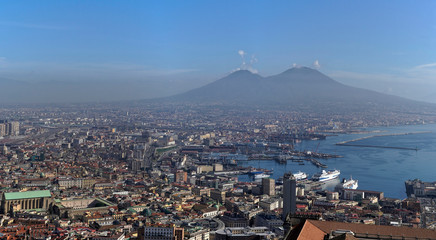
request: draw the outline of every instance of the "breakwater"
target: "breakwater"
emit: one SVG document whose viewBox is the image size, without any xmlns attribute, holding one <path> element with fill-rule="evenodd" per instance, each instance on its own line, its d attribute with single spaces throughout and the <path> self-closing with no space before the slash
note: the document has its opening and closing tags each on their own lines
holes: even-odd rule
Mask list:
<svg viewBox="0 0 436 240">
<path fill-rule="evenodd" d="M 396 136 L 407 135 L 418 134 L 431 133 L 431 131 L 423 131 L 419 132 L 413 132 L 401 133 L 387 134 L 368 136 L 359 138 L 341 142 L 335 144 L 341 146 L 361 147 L 378 148 L 396 149 L 405 150 L 412 150 L 416 151 L 420 150 L 416 147 L 410 147 L 390 146 L 371 145 L 367 144 L 356 144 L 355 142 L 363 140 L 377 137 Z"/>
</svg>

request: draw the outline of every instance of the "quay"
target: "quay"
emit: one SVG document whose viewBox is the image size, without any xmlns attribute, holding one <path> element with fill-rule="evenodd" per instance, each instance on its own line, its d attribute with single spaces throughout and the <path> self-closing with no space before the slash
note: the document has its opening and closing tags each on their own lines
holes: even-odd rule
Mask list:
<svg viewBox="0 0 436 240">
<path fill-rule="evenodd" d="M 305 180 L 297 181 L 297 185 L 304 188 L 304 189 L 308 191 L 313 190 L 320 189 L 327 183 L 325 182 L 313 181 L 309 179 L 303 179 Z"/>
<path fill-rule="evenodd" d="M 307 158 L 306 160 L 310 162 L 316 166 L 318 167 L 327 168 L 328 166 L 324 164 L 313 158 Z"/>
<path fill-rule="evenodd" d="M 295 162 L 299 162 L 299 160 L 307 160 L 307 158 L 320 158 L 324 159 L 335 158 L 341 158 L 344 156 L 339 155 L 323 153 L 319 153 L 307 151 L 294 151 L 291 153 L 287 154 L 273 155 L 259 154 L 255 154 L 248 156 L 247 160 L 243 160 L 245 161 L 256 160 L 271 160 L 278 161 L 282 163 L 284 163 L 288 160 L 294 161 Z M 237 160 L 240 161 L 242 160 Z"/>
<path fill-rule="evenodd" d="M 219 172 L 214 172 L 214 175 L 221 175 L 225 176 L 234 175 L 246 174 L 249 172 L 247 171 L 221 171 Z"/>
</svg>

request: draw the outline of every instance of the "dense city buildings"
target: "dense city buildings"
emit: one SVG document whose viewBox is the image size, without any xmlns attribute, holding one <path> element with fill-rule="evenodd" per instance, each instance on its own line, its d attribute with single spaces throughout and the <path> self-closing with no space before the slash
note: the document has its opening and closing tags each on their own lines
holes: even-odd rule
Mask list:
<svg viewBox="0 0 436 240">
<path fill-rule="evenodd" d="M 301 172 L 288 172 L 278 178 L 272 178 L 273 170 L 254 167 L 259 160 L 285 165 L 287 161 L 297 164 L 305 164 L 320 169 L 327 160 L 341 157 L 333 153 L 296 149 L 295 145 L 303 141 L 326 138 L 328 134 L 359 132 L 355 127 L 381 124 L 368 119 L 356 122 L 352 117 L 330 116 L 330 119 L 278 110 L 253 114 L 249 110 L 215 107 L 192 106 L 188 108 L 181 106 L 150 106 L 146 108 L 99 108 L 95 106 L 76 108 L 34 108 L 28 111 L 2 109 L 0 128 L 3 135 L 0 139 L 1 237 L 20 239 L 26 237 L 60 239 L 77 238 L 100 239 L 187 239 L 198 240 L 221 239 L 280 239 L 304 233 L 305 227 L 318 228 L 319 236 L 333 235 L 315 221 L 364 225 L 378 225 L 435 229 L 435 204 L 431 196 L 435 184 L 415 180 L 406 182 L 407 199 L 393 199 L 379 191 L 338 187 L 326 189 L 323 181 L 315 181 Z M 390 118 L 388 122 L 396 123 L 396 118 Z M 364 234 L 356 229 L 353 234 Z M 225 110 L 233 115 L 224 115 Z"/>
</svg>

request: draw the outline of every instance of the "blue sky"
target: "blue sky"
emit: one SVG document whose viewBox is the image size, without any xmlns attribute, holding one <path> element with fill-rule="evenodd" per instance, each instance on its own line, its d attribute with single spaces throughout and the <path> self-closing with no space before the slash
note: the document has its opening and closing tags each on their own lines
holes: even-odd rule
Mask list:
<svg viewBox="0 0 436 240">
<path fill-rule="evenodd" d="M 0 79 L 30 83 L 61 82 L 71 84 L 87 82 L 132 84 L 139 82 L 155 81 L 155 86 L 173 81 L 183 82 L 186 89 L 204 84 L 222 77 L 241 66 L 242 60 L 237 51 L 243 50 L 246 63 L 256 59 L 250 68 L 265 76 L 276 74 L 290 68 L 293 64 L 317 67 L 322 72 L 343 83 L 416 99 L 436 102 L 436 1 L 252 1 L 4 1 L 0 3 Z M 127 90 L 118 98 L 125 99 L 151 96 L 129 95 Z M 184 89 L 179 87 L 172 92 L 161 93 L 167 95 Z M 159 95 L 157 86 L 153 94 Z M 112 100 L 108 99 L 93 99 L 89 100 Z"/>
</svg>

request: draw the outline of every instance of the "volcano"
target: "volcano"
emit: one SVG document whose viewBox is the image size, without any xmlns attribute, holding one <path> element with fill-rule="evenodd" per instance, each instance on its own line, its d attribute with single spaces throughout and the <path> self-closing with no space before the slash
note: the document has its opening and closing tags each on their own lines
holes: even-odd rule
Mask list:
<svg viewBox="0 0 436 240">
<path fill-rule="evenodd" d="M 370 108 L 380 110 L 386 110 L 403 109 L 408 108 L 416 110 L 417 107 L 430 107 L 434 109 L 435 105 L 427 103 L 419 102 L 395 96 L 355 87 L 348 86 L 341 83 L 312 68 L 304 67 L 294 67 L 279 74 L 267 77 L 263 77 L 259 75 L 246 70 L 240 70 L 232 73 L 225 77 L 215 81 L 207 85 L 167 98 L 167 100 L 183 103 L 214 104 L 265 107 L 296 108 L 332 110 L 362 110 Z"/>
</svg>

